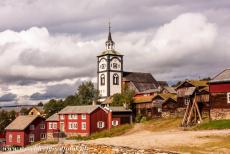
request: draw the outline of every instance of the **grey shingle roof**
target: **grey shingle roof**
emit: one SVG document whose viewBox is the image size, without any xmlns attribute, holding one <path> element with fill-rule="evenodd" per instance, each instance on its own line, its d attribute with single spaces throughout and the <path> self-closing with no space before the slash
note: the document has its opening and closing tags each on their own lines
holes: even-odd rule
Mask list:
<svg viewBox="0 0 230 154">
<path fill-rule="evenodd" d="M 227 69 L 223 71 L 213 78 L 210 82 L 210 83 L 223 82 L 230 82 L 230 69 Z"/>
<path fill-rule="evenodd" d="M 48 121 L 59 121 L 59 118 L 57 113 L 54 114 L 45 120 Z"/>
<path fill-rule="evenodd" d="M 132 112 L 132 110 L 124 108 L 123 106 L 111 106 L 109 107 L 105 107 L 108 109 L 112 110 L 112 112 Z"/>
<path fill-rule="evenodd" d="M 106 50 L 104 51 L 97 56 L 108 55 L 121 55 L 122 56 L 122 54 L 121 54 L 117 51 L 113 50 Z"/>
<path fill-rule="evenodd" d="M 23 130 L 27 128 L 37 117 L 40 117 L 36 115 L 22 115 L 24 116 L 20 116 L 18 117 L 5 128 L 7 130 Z"/>
<path fill-rule="evenodd" d="M 91 113 L 95 110 L 101 106 L 98 105 L 87 105 L 83 106 L 68 106 L 63 109 L 59 112 L 57 113 L 59 114 L 77 113 L 75 114 L 79 113 L 86 113 L 90 114 Z"/>
</svg>

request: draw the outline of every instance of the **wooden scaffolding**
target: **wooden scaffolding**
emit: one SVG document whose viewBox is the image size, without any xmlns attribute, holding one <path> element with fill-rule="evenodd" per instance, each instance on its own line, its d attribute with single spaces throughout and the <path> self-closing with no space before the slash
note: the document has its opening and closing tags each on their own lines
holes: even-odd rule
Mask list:
<svg viewBox="0 0 230 154">
<path fill-rule="evenodd" d="M 181 125 L 182 127 L 186 127 L 191 126 L 195 124 L 200 123 L 202 122 L 202 118 L 197 102 L 197 98 L 196 93 L 195 95 L 192 102 L 188 103 Z"/>
</svg>

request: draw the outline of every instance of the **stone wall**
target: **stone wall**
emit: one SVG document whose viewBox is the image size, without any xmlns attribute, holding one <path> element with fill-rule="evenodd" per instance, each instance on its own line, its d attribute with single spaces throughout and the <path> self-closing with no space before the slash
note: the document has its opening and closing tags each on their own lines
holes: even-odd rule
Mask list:
<svg viewBox="0 0 230 154">
<path fill-rule="evenodd" d="M 221 108 L 223 109 L 211 109 L 210 112 L 211 119 L 214 120 L 226 119 L 230 119 L 230 109 L 225 109 Z"/>
<path fill-rule="evenodd" d="M 38 152 L 40 154 L 58 154 L 62 153 L 69 154 L 177 154 L 175 153 L 162 151 L 151 149 L 138 149 L 126 147 L 122 147 L 103 145 L 87 144 L 83 144 L 79 143 L 80 144 L 68 144 L 58 145 L 54 147 L 49 147 L 51 148 L 44 149 Z"/>
</svg>

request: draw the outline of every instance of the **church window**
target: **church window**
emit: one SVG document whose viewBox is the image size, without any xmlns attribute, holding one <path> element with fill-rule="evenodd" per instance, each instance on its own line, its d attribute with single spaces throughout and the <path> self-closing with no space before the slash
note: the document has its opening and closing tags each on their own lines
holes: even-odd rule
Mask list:
<svg viewBox="0 0 230 154">
<path fill-rule="evenodd" d="M 105 85 L 105 75 L 103 73 L 100 78 L 101 81 L 101 85 Z"/>
<path fill-rule="evenodd" d="M 119 78 L 118 74 L 114 74 L 113 77 L 113 84 L 115 85 L 119 85 Z"/>
</svg>

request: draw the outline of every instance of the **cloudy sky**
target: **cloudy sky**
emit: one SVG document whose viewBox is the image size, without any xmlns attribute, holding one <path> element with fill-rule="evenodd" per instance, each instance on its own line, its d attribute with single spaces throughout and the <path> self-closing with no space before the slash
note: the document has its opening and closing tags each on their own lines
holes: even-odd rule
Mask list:
<svg viewBox="0 0 230 154">
<path fill-rule="evenodd" d="M 108 29 L 108 22 L 111 21 L 112 25 L 112 33 L 113 39 L 116 43 L 116 49 L 125 55 L 124 60 L 124 66 L 125 70 L 132 71 L 151 72 L 157 80 L 176 81 L 178 80 L 211 77 L 222 70 L 229 67 L 230 63 L 230 43 L 229 39 L 230 35 L 230 0 L 134 0 L 130 1 L 118 0 L 49 0 L 0 0 L 0 7 L 0 105 L 13 104 L 16 102 L 21 104 L 34 103 L 52 98 L 62 98 L 74 93 L 81 82 L 87 80 L 96 81 L 96 55 L 104 50 Z"/>
</svg>

